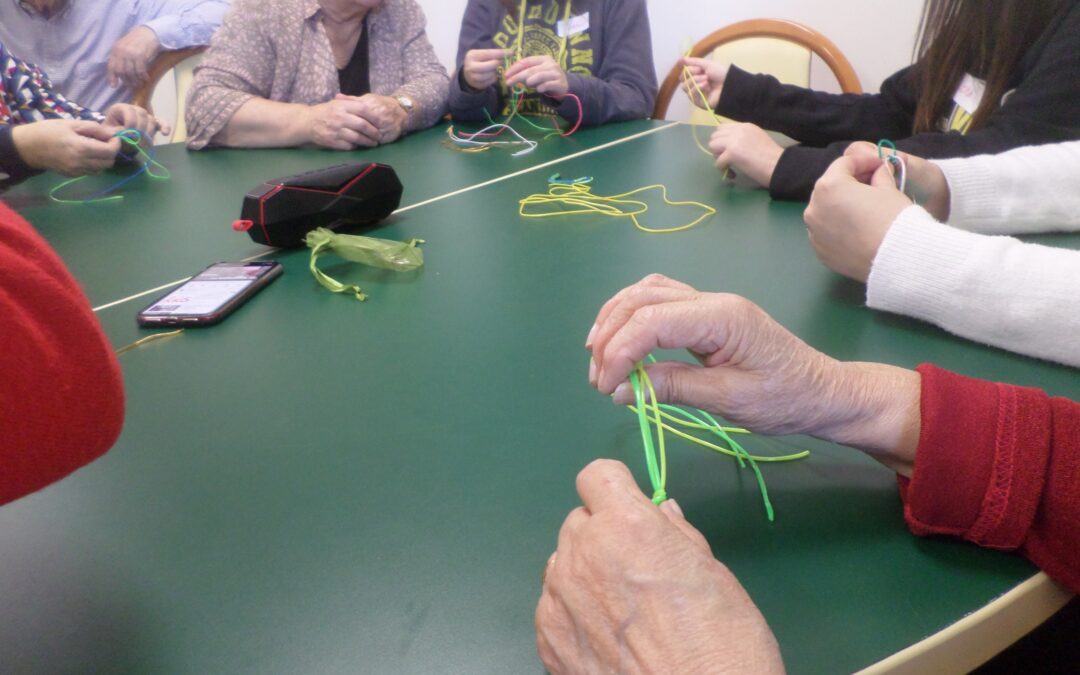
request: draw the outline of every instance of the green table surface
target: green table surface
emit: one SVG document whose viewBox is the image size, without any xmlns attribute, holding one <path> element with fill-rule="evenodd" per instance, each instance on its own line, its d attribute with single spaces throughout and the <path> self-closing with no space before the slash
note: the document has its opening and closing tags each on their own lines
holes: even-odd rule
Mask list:
<svg viewBox="0 0 1080 675">
<path fill-rule="evenodd" d="M 405 186 L 401 207 L 406 208 L 521 171 L 537 171 L 530 177 L 541 191 L 548 176 L 560 170 L 560 160 L 635 134 L 655 131 L 667 125 L 646 120 L 587 129 L 570 137 L 549 140 L 528 155 L 513 158 L 507 152 L 463 153 L 444 147 L 446 126 L 439 126 L 376 149 L 345 153 L 319 149 L 221 150 L 189 152 L 179 143 L 158 148 L 157 159 L 171 171 L 172 179 L 164 182 L 141 178 L 122 188 L 123 202 L 91 204 L 56 204 L 49 200 L 49 191 L 64 180 L 54 174 L 40 176 L 4 194 L 3 198 L 38 228 L 54 245 L 84 285 L 94 307 L 191 275 L 217 260 L 238 260 L 270 250 L 231 228 L 232 222 L 239 217 L 245 193 L 265 181 L 348 161 L 377 161 L 394 167 Z M 66 188 L 60 196 L 85 197 L 117 180 L 115 174 L 106 174 Z"/>
<path fill-rule="evenodd" d="M 649 236 L 624 221 L 594 217 L 523 221 L 517 214 L 517 199 L 544 188 L 541 174 L 527 174 L 396 215 L 377 231 L 381 237 L 427 239 L 425 268 L 400 276 L 327 261 L 332 273 L 361 283 L 371 296 L 365 304 L 324 291 L 309 276 L 306 251 L 280 253 L 286 274 L 222 324 L 142 347 L 121 357 L 129 397 L 125 431 L 111 453 L 66 480 L 0 511 L 0 659 L 19 672 L 291 673 L 358 672 L 538 673 L 532 618 L 543 568 L 564 517 L 577 503 L 573 477 L 594 457 L 617 457 L 647 483 L 636 419 L 588 387 L 583 342 L 598 308 L 613 292 L 653 271 L 699 286 L 745 294 L 814 346 L 838 357 L 913 366 L 926 360 L 968 374 L 1039 387 L 1080 399 L 1078 372 L 960 340 L 921 322 L 869 311 L 861 287 L 822 268 L 808 247 L 799 204 L 772 202 L 762 193 L 723 184 L 680 126 L 569 160 L 557 167 L 565 176 L 592 175 L 600 195 L 662 181 L 677 199 L 697 199 L 716 206 L 718 215 L 686 233 Z M 669 490 L 750 592 L 775 631 L 791 673 L 848 672 L 878 661 L 980 608 L 1036 572 L 1024 559 L 947 539 L 916 539 L 904 526 L 894 475 L 856 451 L 805 438 L 751 441 L 749 447 L 775 451 L 785 444 L 814 451 L 804 462 L 763 467 L 778 517 L 768 524 L 751 472 L 676 440 L 669 445 Z M 137 235 L 131 214 L 152 204 L 135 196 L 108 223 L 66 222 L 81 210 L 26 209 L 70 262 L 96 301 L 110 300 L 247 251 L 223 226 L 239 207 L 235 197 L 261 174 L 250 164 L 274 160 L 271 176 L 333 158 L 324 154 L 221 152 L 193 155 L 166 148 L 175 175 Z M 410 195 L 435 194 L 518 165 L 497 155 L 460 156 L 438 146 L 432 133 L 370 155 L 397 165 Z M 98 313 L 117 347 L 145 334 L 133 322 L 141 300 Z M 671 226 L 696 215 L 655 204 L 648 223 Z M 451 176 L 429 170 L 437 162 L 461 167 Z M 196 182 L 208 193 L 171 194 Z M 1045 239 L 1077 248 L 1077 236 Z"/>
</svg>

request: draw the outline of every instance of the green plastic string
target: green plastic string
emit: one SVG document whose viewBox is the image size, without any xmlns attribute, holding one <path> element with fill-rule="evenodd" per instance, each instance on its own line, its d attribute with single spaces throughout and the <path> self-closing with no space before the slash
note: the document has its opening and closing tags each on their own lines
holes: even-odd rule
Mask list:
<svg viewBox="0 0 1080 675">
<path fill-rule="evenodd" d="M 656 396 L 650 379 L 642 364 L 637 363 L 629 378 L 635 397 L 635 405 L 628 406 L 637 416 L 642 436 L 649 476 L 654 492 L 653 501 L 658 504 L 666 499 L 666 454 L 664 435 L 668 432 L 715 452 L 735 458 L 741 468 L 748 466 L 754 473 L 767 518 L 772 523 L 775 519 L 775 514 L 764 478 L 757 462 L 783 462 L 800 460 L 810 455 L 809 450 L 780 456 L 762 456 L 749 454 L 730 434 L 751 434 L 746 429 L 724 426 L 708 412 L 698 409 L 691 412 L 677 406 L 656 403 Z M 676 428 L 678 426 L 713 435 L 725 443 L 726 447 L 715 444 Z M 653 443 L 652 426 L 656 426 L 657 442 Z M 650 362 L 655 362 L 655 357 L 649 356 Z M 646 390 L 650 397 L 646 401 Z"/>
<path fill-rule="evenodd" d="M 374 267 L 399 272 L 411 271 L 423 267 L 423 253 L 417 246 L 425 241 L 420 239 L 413 239 L 403 242 L 353 235 L 338 234 L 326 228 L 318 228 L 306 234 L 305 243 L 312 249 L 309 268 L 320 285 L 334 293 L 352 293 L 357 300 L 363 301 L 368 298 L 359 286 L 352 284 L 344 284 L 327 275 L 318 268 L 317 261 L 324 254 L 333 253 L 344 259 Z"/>
<path fill-rule="evenodd" d="M 906 165 L 898 152 L 894 143 L 887 139 L 881 139 L 877 144 L 877 152 L 878 158 L 889 163 L 892 166 L 896 188 L 903 193 L 907 194 L 907 174 Z M 883 149 L 887 147 L 892 150 L 891 154 L 885 155 Z"/>
<path fill-rule="evenodd" d="M 62 190 L 87 178 L 87 176 L 81 176 L 69 179 L 59 184 L 50 190 L 49 197 L 54 202 L 64 204 L 94 204 L 120 201 L 125 198 L 121 195 L 114 195 L 110 194 L 144 173 L 151 178 L 157 180 L 167 180 L 171 179 L 171 174 L 167 168 L 155 160 L 153 149 L 148 153 L 141 145 L 143 134 L 138 129 L 128 128 L 116 133 L 114 137 L 119 138 L 122 143 L 134 149 L 135 153 L 142 159 L 139 169 L 126 177 L 84 199 L 73 199 L 57 196 Z"/>
<path fill-rule="evenodd" d="M 655 403 L 655 394 L 647 373 L 639 362 L 630 376 L 630 381 L 634 390 L 639 424 L 645 450 L 647 468 L 653 489 L 652 501 L 658 505 L 667 499 L 666 488 L 666 453 L 663 428 L 658 408 Z M 656 414 L 655 419 L 658 427 L 656 447 L 653 443 L 652 432 L 647 411 L 650 407 Z M 650 391 L 652 403 L 645 403 L 645 389 Z M 659 451 L 659 462 L 657 456 L 657 447 Z"/>
</svg>

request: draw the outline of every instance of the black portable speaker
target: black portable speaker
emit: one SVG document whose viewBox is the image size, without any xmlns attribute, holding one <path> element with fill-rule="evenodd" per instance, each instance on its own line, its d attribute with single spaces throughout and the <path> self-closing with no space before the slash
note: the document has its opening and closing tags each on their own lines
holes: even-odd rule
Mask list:
<svg viewBox="0 0 1080 675">
<path fill-rule="evenodd" d="M 346 163 L 291 176 L 267 181 L 245 194 L 240 220 L 233 223 L 234 230 L 245 231 L 258 243 L 276 247 L 300 247 L 308 231 L 321 227 L 337 230 L 375 223 L 389 216 L 400 204 L 404 188 L 391 166 L 369 163 Z"/>
</svg>

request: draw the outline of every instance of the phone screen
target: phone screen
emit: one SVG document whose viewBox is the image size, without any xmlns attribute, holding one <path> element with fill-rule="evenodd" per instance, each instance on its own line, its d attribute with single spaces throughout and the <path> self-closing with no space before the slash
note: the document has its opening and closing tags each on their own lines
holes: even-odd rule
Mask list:
<svg viewBox="0 0 1080 675">
<path fill-rule="evenodd" d="M 279 263 L 271 261 L 256 261 L 252 262 L 217 263 L 209 267 L 190 280 L 150 305 L 138 314 L 138 321 L 144 324 L 165 325 L 173 323 L 211 323 L 221 319 L 244 300 L 279 274 L 282 269 Z"/>
</svg>

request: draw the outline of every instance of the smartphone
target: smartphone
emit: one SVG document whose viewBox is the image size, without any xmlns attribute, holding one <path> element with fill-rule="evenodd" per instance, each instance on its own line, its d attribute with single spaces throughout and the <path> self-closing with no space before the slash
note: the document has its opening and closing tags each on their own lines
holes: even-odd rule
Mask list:
<svg viewBox="0 0 1080 675">
<path fill-rule="evenodd" d="M 255 261 L 251 262 L 220 262 L 210 266 L 185 283 L 140 311 L 137 316 L 137 321 L 141 326 L 210 325 L 218 323 L 282 273 L 283 267 L 277 261 Z"/>
</svg>

